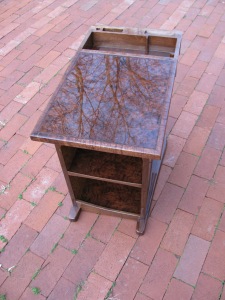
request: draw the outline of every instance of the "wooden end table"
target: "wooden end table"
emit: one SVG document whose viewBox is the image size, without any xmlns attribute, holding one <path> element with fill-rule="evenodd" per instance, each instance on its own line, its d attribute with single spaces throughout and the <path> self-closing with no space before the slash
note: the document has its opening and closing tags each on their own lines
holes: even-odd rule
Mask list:
<svg viewBox="0 0 225 300">
<path fill-rule="evenodd" d="M 73 204 L 69 216 L 70 220 L 77 220 L 81 208 L 86 210 L 137 219 L 137 234 L 143 234 L 146 226 L 158 174 L 166 145 L 165 132 L 181 39 L 181 33 L 139 29 L 100 27 L 91 27 L 63 79 L 31 135 L 31 140 L 46 142 L 55 144 L 58 155 Z"/>
</svg>

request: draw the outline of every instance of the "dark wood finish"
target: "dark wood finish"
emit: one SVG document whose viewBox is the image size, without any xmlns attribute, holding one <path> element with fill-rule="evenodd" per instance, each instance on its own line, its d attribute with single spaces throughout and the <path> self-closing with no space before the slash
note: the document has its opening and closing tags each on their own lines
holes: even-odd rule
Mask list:
<svg viewBox="0 0 225 300">
<path fill-rule="evenodd" d="M 73 204 L 70 217 L 72 220 L 77 219 L 81 207 L 88 210 L 124 216 L 137 219 L 137 232 L 143 235 L 149 213 L 156 182 L 165 148 L 165 132 L 181 39 L 181 33 L 145 29 L 113 28 L 105 26 L 92 27 L 81 44 L 77 53 L 50 102 L 31 135 L 32 140 L 54 143 L 63 169 Z"/>
</svg>

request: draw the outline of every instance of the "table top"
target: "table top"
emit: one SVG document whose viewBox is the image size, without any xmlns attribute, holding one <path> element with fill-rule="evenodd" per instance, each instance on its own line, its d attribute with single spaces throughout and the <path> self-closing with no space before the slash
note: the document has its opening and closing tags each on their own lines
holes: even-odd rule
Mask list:
<svg viewBox="0 0 225 300">
<path fill-rule="evenodd" d="M 140 157 L 160 159 L 174 80 L 176 67 L 176 61 L 168 57 L 162 57 L 99 53 L 95 51 L 82 50 L 78 52 L 69 69 L 31 135 L 33 140 L 55 143 L 76 147 Z"/>
</svg>

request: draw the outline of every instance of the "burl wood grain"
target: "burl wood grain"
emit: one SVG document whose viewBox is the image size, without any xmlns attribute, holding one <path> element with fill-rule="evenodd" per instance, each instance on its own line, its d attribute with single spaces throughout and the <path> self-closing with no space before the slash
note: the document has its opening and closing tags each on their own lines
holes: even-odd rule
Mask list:
<svg viewBox="0 0 225 300">
<path fill-rule="evenodd" d="M 154 149 L 156 148 L 161 123 L 167 113 L 169 106 L 168 95 L 168 84 L 171 74 L 171 68 L 174 62 L 170 59 L 152 59 L 141 57 L 132 57 L 91 53 L 79 53 L 76 61 L 50 106 L 38 129 L 40 135 L 50 137 L 57 139 L 70 140 L 71 138 L 77 141 L 97 141 L 107 143 L 111 143 L 124 146 L 139 147 Z"/>
</svg>

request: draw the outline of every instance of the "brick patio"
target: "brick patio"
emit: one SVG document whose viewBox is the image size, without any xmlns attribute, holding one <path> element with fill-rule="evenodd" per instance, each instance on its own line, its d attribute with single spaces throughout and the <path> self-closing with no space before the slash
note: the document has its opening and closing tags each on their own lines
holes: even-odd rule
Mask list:
<svg viewBox="0 0 225 300">
<path fill-rule="evenodd" d="M 15 300 L 62 300 L 99 300 L 103 299 L 114 300 L 201 300 L 225 300 L 224 280 L 225 276 L 225 180 L 225 0 L 123 0 L 39 0 L 0 0 L 0 220 L 0 249 L 0 299 Z M 118 26 L 143 27 L 183 31 L 182 45 L 168 123 L 168 146 L 155 193 L 151 216 L 144 236 L 138 237 L 135 232 L 135 221 L 82 212 L 77 223 L 70 223 L 67 218 L 71 201 L 53 145 L 34 142 L 29 139 L 29 135 L 59 82 L 89 26 L 97 23 Z"/>
</svg>

